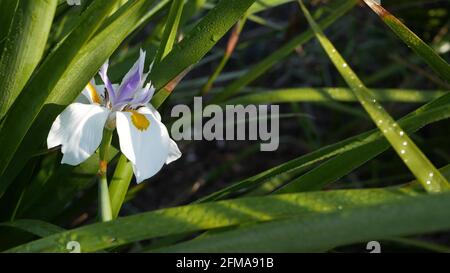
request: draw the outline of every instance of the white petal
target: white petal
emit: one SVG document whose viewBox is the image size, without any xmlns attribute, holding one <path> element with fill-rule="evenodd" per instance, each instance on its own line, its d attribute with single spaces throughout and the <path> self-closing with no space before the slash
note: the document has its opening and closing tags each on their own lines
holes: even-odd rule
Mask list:
<svg viewBox="0 0 450 273">
<path fill-rule="evenodd" d="M 169 152 L 168 157 L 166 160 L 166 164 L 169 164 L 174 161 L 178 160 L 182 155 L 182 154 L 177 145 L 176 142 L 171 139 L 169 139 Z M 139 109 L 139 112 L 145 114 L 153 114 L 155 118 L 159 121 L 161 121 L 161 116 L 160 114 L 153 105 L 147 103 L 147 107 L 143 107 Z"/>
<path fill-rule="evenodd" d="M 144 113 L 149 113 L 153 114 L 158 121 L 161 121 L 161 116 L 160 114 L 154 106 L 149 103 L 148 102 L 147 107 L 143 107 L 139 109 L 139 112 Z"/>
<path fill-rule="evenodd" d="M 118 112 L 116 118 L 117 129 L 119 137 L 121 151 L 133 164 L 134 172 L 138 183 L 156 174 L 166 162 L 171 150 L 170 138 L 166 127 L 153 115 L 149 109 L 140 109 L 141 113 L 150 123 L 147 129 L 143 130 L 140 130 L 133 124 L 131 112 Z"/>
<path fill-rule="evenodd" d="M 169 164 L 179 159 L 182 155 L 182 154 L 177 145 L 176 142 L 171 139 L 170 140 L 169 145 L 170 143 L 168 158 L 167 156 L 166 163 L 167 164 Z"/>
<path fill-rule="evenodd" d="M 52 148 L 57 146 L 62 145 L 61 150 L 64 155 L 61 163 L 72 165 L 77 165 L 89 158 L 96 150 L 100 144 L 102 139 L 104 126 L 109 114 L 109 110 L 96 104 L 91 104 L 73 103 L 66 108 L 56 119 L 53 124 L 47 139 L 48 148 Z"/>
</svg>

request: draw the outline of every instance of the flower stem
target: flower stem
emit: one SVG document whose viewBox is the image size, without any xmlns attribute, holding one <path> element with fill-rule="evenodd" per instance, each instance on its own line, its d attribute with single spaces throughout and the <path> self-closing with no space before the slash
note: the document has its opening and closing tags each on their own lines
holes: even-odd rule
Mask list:
<svg viewBox="0 0 450 273">
<path fill-rule="evenodd" d="M 118 217 L 121 207 L 125 200 L 130 184 L 131 180 L 133 176 L 133 171 L 131 162 L 129 162 L 127 158 L 122 154 L 119 160 L 114 173 L 110 182 L 109 191 L 111 202 L 112 214 L 114 219 Z"/>
<path fill-rule="evenodd" d="M 111 142 L 113 133 L 113 131 L 105 128 L 103 137 L 102 142 L 99 149 L 100 160 L 99 160 L 98 183 L 98 190 L 99 196 L 98 200 L 99 204 L 99 212 L 102 222 L 104 222 L 112 220 L 112 216 L 111 203 L 109 193 L 107 178 L 107 154 L 110 147 Z"/>
</svg>

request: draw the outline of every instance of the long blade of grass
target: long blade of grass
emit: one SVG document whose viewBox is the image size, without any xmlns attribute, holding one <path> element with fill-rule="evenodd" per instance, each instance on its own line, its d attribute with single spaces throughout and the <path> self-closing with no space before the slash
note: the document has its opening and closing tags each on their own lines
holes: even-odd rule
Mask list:
<svg viewBox="0 0 450 273">
<path fill-rule="evenodd" d="M 218 252 L 236 253 L 249 252 L 324 252 L 340 246 L 397 236 L 404 236 L 449 230 L 450 226 L 450 212 L 447 208 L 450 204 L 450 192 L 431 195 L 424 195 L 404 198 L 400 197 L 394 201 L 372 206 L 354 206 L 346 204 L 340 207 L 340 211 L 324 214 L 314 214 L 266 223 L 257 224 L 196 239 L 158 250 L 160 252 L 201 252 L 205 253 Z"/>
<path fill-rule="evenodd" d="M 66 245 L 68 241 L 78 241 L 83 247 L 83 251 L 92 252 L 141 240 L 224 227 L 231 227 L 239 225 L 296 216 L 304 216 L 315 214 L 322 216 L 345 209 L 357 208 L 361 209 L 366 207 L 375 210 L 383 206 L 388 207 L 390 203 L 395 204 L 402 201 L 406 203 L 415 203 L 424 205 L 423 210 L 429 209 L 430 205 L 423 202 L 438 202 L 441 206 L 440 212 L 450 213 L 445 208 L 450 199 L 450 195 L 438 195 L 422 196 L 412 191 L 395 189 L 377 189 L 375 190 L 357 190 L 326 192 L 317 192 L 305 194 L 277 195 L 267 197 L 247 198 L 170 208 L 121 218 L 105 223 L 97 223 L 47 237 L 9 250 L 9 252 L 66 252 Z M 442 221 L 447 224 L 449 220 L 432 218 L 431 226 Z"/>
<path fill-rule="evenodd" d="M 184 0 L 173 0 L 170 9 L 165 26 L 159 49 L 155 58 L 155 66 L 157 66 L 163 58 L 167 56 L 167 55 L 172 49 L 176 41 L 178 30 L 178 28 L 183 10 L 184 4 Z"/>
<path fill-rule="evenodd" d="M 250 7 L 249 12 L 250 13 L 256 13 L 269 9 L 291 2 L 295 1 L 293 0 L 258 0 Z"/>
<path fill-rule="evenodd" d="M 450 185 L 447 181 L 403 130 L 385 110 L 377 100 L 373 98 L 368 90 L 331 43 L 314 20 L 304 5 L 302 0 L 298 1 L 311 27 L 314 31 L 317 38 L 331 60 L 354 93 L 357 98 L 372 119 L 406 165 L 422 184 L 425 189 L 430 192 L 439 192 L 450 189 Z"/>
<path fill-rule="evenodd" d="M 301 176 L 291 181 L 279 189 L 274 192 L 276 193 L 303 192 L 323 189 L 327 185 L 336 181 L 375 157 L 385 151 L 391 146 L 384 139 L 380 139 L 368 145 L 364 145 L 353 149 L 328 160 L 312 170 Z M 450 110 L 450 106 L 446 109 Z"/>
<path fill-rule="evenodd" d="M 16 228 L 30 233 L 37 236 L 41 237 L 45 237 L 65 231 L 65 229 L 47 222 L 37 220 L 21 219 L 23 220 L 19 220 L 12 222 L 0 223 L 0 226 Z"/>
<path fill-rule="evenodd" d="M 421 39 L 398 19 L 388 11 L 379 4 L 372 0 L 363 0 L 381 19 L 399 38 L 419 56 L 441 77 L 450 83 L 450 65 L 440 56 L 427 44 Z"/>
<path fill-rule="evenodd" d="M 43 53 L 46 45 L 47 39 L 56 9 L 57 0 L 50 1 L 20 1 L 15 11 L 11 25 L 2 48 L 0 59 L 0 120 L 5 115 L 25 85 L 41 59 Z M 5 8 L 6 13 L 11 11 L 2 5 L 1 9 Z M 13 3 L 17 1 L 7 1 Z"/>
<path fill-rule="evenodd" d="M 314 102 L 339 101 L 350 102 L 357 101 L 357 99 L 351 90 L 347 88 L 334 88 L 327 87 L 323 88 L 293 88 L 265 91 L 258 92 L 242 95 L 228 100 L 223 104 L 256 104 L 275 103 L 304 102 Z M 446 93 L 446 91 L 436 90 L 423 90 L 425 91 L 408 89 L 370 89 L 369 91 L 374 98 L 379 101 L 392 102 L 417 103 L 427 102 L 435 99 Z"/>
</svg>

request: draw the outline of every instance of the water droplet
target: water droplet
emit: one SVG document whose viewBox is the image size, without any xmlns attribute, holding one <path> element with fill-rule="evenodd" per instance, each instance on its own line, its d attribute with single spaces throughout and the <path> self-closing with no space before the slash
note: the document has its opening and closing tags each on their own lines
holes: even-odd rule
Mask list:
<svg viewBox="0 0 450 273">
<path fill-rule="evenodd" d="M 405 140 L 402 144 L 403 146 L 407 146 L 408 144 Z"/>
<path fill-rule="evenodd" d="M 404 136 L 404 132 L 402 131 L 400 131 L 399 135 L 402 136 Z"/>
<path fill-rule="evenodd" d="M 403 148 L 400 152 L 401 154 L 405 154 L 406 152 Z"/>
<path fill-rule="evenodd" d="M 435 174 L 431 172 L 430 174 L 429 172 L 429 177 L 433 177 L 434 175 Z"/>
<path fill-rule="evenodd" d="M 216 35 L 213 35 L 210 37 L 211 41 L 216 42 L 220 39 L 220 36 Z"/>
<path fill-rule="evenodd" d="M 430 182 L 432 181 L 428 180 L 426 182 L 427 185 L 430 185 L 432 183 Z"/>
<path fill-rule="evenodd" d="M 345 68 L 348 66 L 347 63 L 344 63 L 342 66 Z"/>
<path fill-rule="evenodd" d="M 379 119 L 381 120 L 378 120 L 378 123 L 381 124 L 383 123 L 383 120 Z"/>
</svg>

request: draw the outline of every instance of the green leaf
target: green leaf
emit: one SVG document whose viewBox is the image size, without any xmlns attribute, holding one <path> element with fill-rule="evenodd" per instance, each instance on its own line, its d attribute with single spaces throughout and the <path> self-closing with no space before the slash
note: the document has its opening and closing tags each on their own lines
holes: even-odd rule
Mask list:
<svg viewBox="0 0 450 273">
<path fill-rule="evenodd" d="M 384 109 L 381 105 L 371 94 L 333 45 L 324 34 L 312 17 L 304 5 L 302 0 L 299 0 L 300 6 L 316 36 L 323 48 L 341 75 L 353 91 L 358 100 L 403 161 L 410 170 L 418 179 L 426 190 L 430 192 L 439 192 L 450 189 L 450 185 L 447 181 L 422 152 L 399 125 Z"/>
<path fill-rule="evenodd" d="M 329 213 L 312 213 L 308 215 L 249 226 L 208 236 L 165 248 L 159 249 L 159 252 L 200 252 L 204 253 L 219 252 L 235 253 L 250 252 L 322 252 L 341 246 L 386 238 L 394 236 L 404 236 L 442 231 L 450 229 L 450 212 L 447 208 L 450 204 L 450 192 L 431 195 L 407 196 L 399 195 L 391 200 L 385 200 L 381 203 L 367 206 L 359 203 L 353 203 L 354 198 L 347 193 L 362 194 L 366 195 L 357 198 L 369 197 L 369 191 L 335 191 L 330 194 L 336 200 L 343 201 L 338 212 L 334 211 Z M 316 204 L 323 204 L 323 199 L 318 198 Z M 310 197 L 320 195 L 316 193 L 311 195 L 304 195 Z M 324 195 L 328 193 L 320 193 Z"/>
<path fill-rule="evenodd" d="M 285 186 L 274 192 L 278 193 L 301 192 L 319 190 L 331 183 L 336 181 L 375 157 L 385 151 L 391 146 L 384 139 L 380 139 L 367 145 L 364 145 L 353 149 L 328 160 L 307 173 L 291 181 Z"/>
<path fill-rule="evenodd" d="M 1 9 L 6 8 L 5 12 L 11 12 L 16 11 L 9 15 L 14 15 L 4 44 L 1 48 L 2 50 L 0 60 L 0 88 L 0 120 L 5 115 L 25 85 L 41 59 L 46 45 L 47 39 L 56 9 L 57 0 L 49 1 L 20 1 L 16 9 L 3 5 L 10 5 L 18 1 L 7 1 L 10 3 L 0 3 Z"/>
<path fill-rule="evenodd" d="M 351 90 L 347 88 L 333 88 L 327 87 L 325 88 L 291 88 L 250 93 L 226 101 L 224 104 L 253 104 L 276 103 L 301 102 L 315 102 L 340 101 L 349 102 L 358 101 Z M 369 91 L 374 98 L 379 101 L 412 103 L 427 102 L 437 98 L 446 93 L 446 91 L 434 90 L 426 90 L 422 91 L 418 90 L 402 89 L 371 89 Z"/>
<path fill-rule="evenodd" d="M 180 24 L 183 25 L 189 20 L 191 19 L 201 11 L 207 1 L 208 0 L 189 0 L 191 1 L 186 1 L 185 6 L 183 9 L 183 12 L 180 20 Z"/>
<path fill-rule="evenodd" d="M 16 228 L 30 233 L 40 237 L 45 237 L 65 231 L 65 229 L 47 222 L 42 221 L 38 220 L 34 220 L 22 219 L 23 220 L 18 220 L 13 222 L 1 223 L 0 222 L 0 226 Z"/>
<path fill-rule="evenodd" d="M 278 219 L 295 216 L 305 216 L 315 214 L 325 217 L 330 213 L 336 212 L 342 209 L 349 209 L 353 207 L 378 209 L 388 204 L 403 200 L 410 202 L 418 201 L 420 203 L 421 198 L 412 198 L 417 194 L 413 191 L 396 189 L 384 190 L 357 190 L 309 193 L 305 194 L 277 195 L 266 197 L 248 198 L 185 206 L 154 211 L 117 219 L 110 222 L 93 224 L 37 240 L 10 250 L 8 252 L 66 252 L 66 243 L 73 240 L 80 242 L 84 252 L 93 252 L 142 240 L 165 236 L 240 225 L 251 223 Z M 446 194 L 446 202 L 450 202 L 450 195 Z M 442 210 L 447 212 L 443 203 Z M 439 194 L 433 197 L 439 198 Z"/>
<path fill-rule="evenodd" d="M 178 28 L 183 10 L 184 4 L 184 0 L 173 0 L 170 9 L 165 26 L 159 49 L 155 58 L 155 66 L 157 66 L 163 58 L 167 56 L 167 55 L 171 50 L 176 41 L 178 30 Z"/>
<path fill-rule="evenodd" d="M 437 74 L 448 82 L 450 82 L 450 65 L 440 56 L 428 45 L 423 41 L 413 32 L 398 19 L 388 11 L 374 1 L 372 0 L 363 0 L 383 21 L 399 38 L 419 56 L 434 70 Z"/>
<path fill-rule="evenodd" d="M 249 12 L 250 13 L 256 13 L 269 9 L 291 2 L 295 1 L 293 0 L 258 0 L 250 7 Z"/>
<path fill-rule="evenodd" d="M 0 48 L 3 48 L 8 34 L 9 34 L 11 28 L 10 27 L 19 3 L 19 1 L 17 0 L 0 0 Z"/>
</svg>

